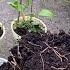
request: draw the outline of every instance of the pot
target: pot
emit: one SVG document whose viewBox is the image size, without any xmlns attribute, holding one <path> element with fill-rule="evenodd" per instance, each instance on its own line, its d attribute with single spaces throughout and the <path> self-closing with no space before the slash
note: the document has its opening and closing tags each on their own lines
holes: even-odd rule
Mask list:
<svg viewBox="0 0 70 70">
<path fill-rule="evenodd" d="M 14 22 L 13 20 L 11 24 L 11 28 L 14 38 L 17 39 L 21 39 L 21 36 L 17 34 L 14 30 L 14 27 L 13 26 L 17 20 L 18 19 L 14 19 Z M 33 20 L 36 20 L 40 22 L 44 28 L 45 34 L 47 32 L 47 28 L 45 24 L 44 25 L 43 21 L 35 17 L 32 17 Z M 29 16 L 25 16 L 26 19 L 25 20 L 29 19 Z M 21 16 L 19 20 L 23 20 Z"/>
<path fill-rule="evenodd" d="M 0 26 L 3 30 L 3 33 L 1 37 L 0 36 L 0 40 L 4 37 L 5 33 L 5 29 L 4 25 L 0 22 Z"/>
<path fill-rule="evenodd" d="M 0 67 L 3 63 L 7 63 L 9 61 L 3 58 L 0 58 Z"/>
</svg>

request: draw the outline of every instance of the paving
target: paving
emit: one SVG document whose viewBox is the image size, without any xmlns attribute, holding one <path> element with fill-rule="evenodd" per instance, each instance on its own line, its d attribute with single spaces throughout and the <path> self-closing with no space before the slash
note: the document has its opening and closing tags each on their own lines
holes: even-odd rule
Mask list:
<svg viewBox="0 0 70 70">
<path fill-rule="evenodd" d="M 34 0 L 34 2 L 32 3 L 34 3 L 33 7 L 32 11 L 33 9 L 33 13 L 38 13 L 41 9 L 42 8 L 47 8 L 53 10 L 55 14 L 56 15 L 52 18 L 43 17 L 37 16 L 39 19 L 43 20 L 43 21 L 46 25 L 48 29 L 49 30 L 53 33 L 55 33 L 59 32 L 59 29 L 63 29 L 64 31 L 68 33 L 69 30 L 70 32 L 70 4 L 64 1 L 67 1 L 65 0 Z M 2 22 L 6 29 L 6 31 L 5 35 L 1 41 L 0 39 L 0 57 L 8 59 L 6 58 L 10 55 L 9 50 L 15 45 L 15 41 L 13 37 L 13 35 L 11 29 L 11 23 L 16 17 L 17 19 L 18 13 L 18 12 L 7 4 L 7 2 L 11 1 L 9 0 L 0 0 L 0 22 Z M 25 12 L 26 14 L 30 13 L 30 7 L 28 9 L 27 8 Z"/>
</svg>

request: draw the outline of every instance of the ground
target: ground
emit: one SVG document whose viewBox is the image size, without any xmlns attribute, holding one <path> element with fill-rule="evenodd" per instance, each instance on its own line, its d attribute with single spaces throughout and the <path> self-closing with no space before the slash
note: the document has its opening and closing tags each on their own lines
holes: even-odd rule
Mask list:
<svg viewBox="0 0 70 70">
<path fill-rule="evenodd" d="M 70 32 L 70 5 L 69 4 L 64 2 L 66 0 L 34 0 L 33 11 L 35 13 L 36 13 L 43 7 L 44 8 L 48 8 L 53 10 L 55 14 L 55 16 L 54 17 L 50 19 L 45 17 L 41 17 L 37 16 L 39 18 L 42 20 L 43 20 L 43 21 L 46 25 L 48 29 L 49 30 L 53 33 L 56 33 L 60 30 L 58 29 L 63 29 L 64 31 L 68 33 L 69 30 Z M 9 0 L 1 0 L 0 3 L 0 23 L 1 21 L 4 25 L 6 29 L 6 33 L 2 40 L 0 40 L 0 57 L 1 57 L 8 59 L 6 58 L 10 55 L 9 51 L 11 47 L 12 48 L 15 43 L 15 41 L 13 37 L 13 35 L 11 29 L 11 23 L 14 18 L 17 18 L 18 13 L 17 12 L 17 11 L 8 5 L 7 2 L 11 1 Z M 30 12 L 30 8 L 29 8 L 24 12 L 29 13 Z"/>
</svg>

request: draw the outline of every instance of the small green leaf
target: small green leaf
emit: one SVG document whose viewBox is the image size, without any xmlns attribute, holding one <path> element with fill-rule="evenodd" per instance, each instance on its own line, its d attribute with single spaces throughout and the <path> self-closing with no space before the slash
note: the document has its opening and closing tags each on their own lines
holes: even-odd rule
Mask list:
<svg viewBox="0 0 70 70">
<path fill-rule="evenodd" d="M 11 2 L 8 2 L 9 5 L 16 9 L 18 8 L 18 5 Z"/>
<path fill-rule="evenodd" d="M 18 11 L 24 11 L 26 7 L 24 4 L 20 4 L 18 0 L 13 1 L 7 3 Z"/>
<path fill-rule="evenodd" d="M 39 12 L 39 16 L 43 16 L 50 17 L 54 16 L 53 12 L 51 10 L 45 9 L 43 9 Z"/>
</svg>

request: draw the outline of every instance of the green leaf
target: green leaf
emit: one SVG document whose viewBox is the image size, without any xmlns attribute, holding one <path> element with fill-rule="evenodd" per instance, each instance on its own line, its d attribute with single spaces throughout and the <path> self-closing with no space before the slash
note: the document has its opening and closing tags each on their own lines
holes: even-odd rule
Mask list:
<svg viewBox="0 0 70 70">
<path fill-rule="evenodd" d="M 26 8 L 27 7 L 23 4 L 21 5 L 20 3 L 18 6 L 18 9 L 16 10 L 20 11 L 24 11 Z"/>
<path fill-rule="evenodd" d="M 16 9 L 18 8 L 18 4 L 17 6 L 16 1 L 15 3 L 9 2 L 8 3 L 9 5 Z"/>
<path fill-rule="evenodd" d="M 18 10 L 18 1 L 16 0 L 14 1 L 8 2 L 8 4 L 17 10 Z"/>
<path fill-rule="evenodd" d="M 47 9 L 43 9 L 39 12 L 39 16 L 43 16 L 50 17 L 54 16 L 53 12 L 51 10 Z"/>
<path fill-rule="evenodd" d="M 18 11 L 24 11 L 26 7 L 24 4 L 20 4 L 18 0 L 15 0 L 7 3 Z"/>
</svg>

